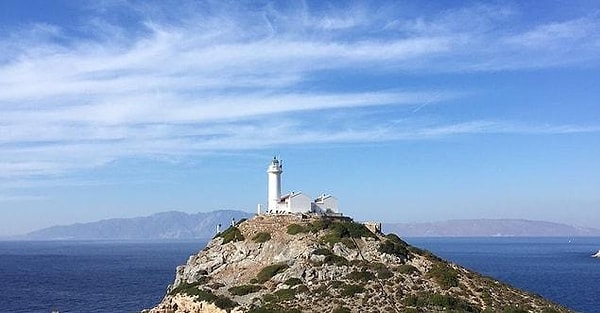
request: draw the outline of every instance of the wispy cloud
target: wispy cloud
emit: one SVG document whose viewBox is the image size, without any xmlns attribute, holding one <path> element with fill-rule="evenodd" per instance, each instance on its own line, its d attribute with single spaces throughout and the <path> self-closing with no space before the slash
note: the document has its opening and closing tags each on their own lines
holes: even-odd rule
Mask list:
<svg viewBox="0 0 600 313">
<path fill-rule="evenodd" d="M 316 12 L 304 6 L 283 10 L 273 5 L 247 11 L 215 3 L 208 11 L 192 8 L 175 24 L 158 17 L 143 17 L 154 8 L 127 5 L 141 15 L 134 32 L 131 24 L 112 24 L 100 16 L 81 26 L 90 36 L 74 37 L 57 25 L 38 24 L 16 30 L 13 35 L 0 41 L 0 177 L 13 177 L 60 174 L 79 169 L 99 166 L 121 158 L 169 155 L 182 157 L 210 152 L 256 149 L 288 144 L 291 137 L 295 143 L 348 143 L 399 140 L 417 140 L 469 133 L 555 133 L 599 131 L 594 127 L 561 126 L 555 127 L 517 127 L 501 122 L 472 121 L 425 124 L 408 119 L 399 124 L 390 118 L 362 124 L 359 113 L 370 108 L 434 105 L 465 95 L 461 90 L 414 89 L 374 90 L 316 90 L 307 86 L 318 84 L 318 72 L 331 71 L 343 76 L 348 72 L 425 71 L 429 73 L 541 68 L 585 63 L 597 66 L 600 59 L 600 23 L 589 17 L 538 25 L 518 31 L 490 31 L 497 22 L 512 18 L 511 11 L 491 9 L 483 6 L 430 17 L 408 17 L 401 22 L 392 14 L 354 5 L 343 13 L 335 9 Z M 322 118 L 342 110 L 347 114 L 345 123 L 331 124 Z M 568 54 L 572 48 L 583 53 Z M 383 19 L 372 19 L 375 13 Z M 311 123 L 316 118 L 324 123 Z"/>
</svg>

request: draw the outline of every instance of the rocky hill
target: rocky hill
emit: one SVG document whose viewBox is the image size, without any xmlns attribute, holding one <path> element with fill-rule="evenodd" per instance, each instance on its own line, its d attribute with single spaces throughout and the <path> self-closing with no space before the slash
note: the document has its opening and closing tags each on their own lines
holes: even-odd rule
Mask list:
<svg viewBox="0 0 600 313">
<path fill-rule="evenodd" d="M 149 313 L 186 312 L 398 312 L 570 312 L 564 308 L 538 297 L 442 260 L 428 252 L 409 245 L 393 234 L 386 235 L 372 231 L 364 225 L 342 218 L 324 218 L 293 215 L 280 216 L 260 215 L 231 227 L 212 240 L 203 251 L 191 256 L 186 265 L 177 267 L 175 280 L 159 305 L 143 312 Z"/>
<path fill-rule="evenodd" d="M 54 226 L 35 231 L 23 236 L 18 239 L 39 240 L 154 240 L 211 238 L 214 234 L 216 224 L 229 225 L 232 219 L 238 220 L 251 216 L 248 212 L 233 210 L 218 210 L 213 212 L 191 214 L 175 211 L 165 212 L 143 217 L 109 219 L 88 223 L 80 223 L 69 225 Z"/>
</svg>

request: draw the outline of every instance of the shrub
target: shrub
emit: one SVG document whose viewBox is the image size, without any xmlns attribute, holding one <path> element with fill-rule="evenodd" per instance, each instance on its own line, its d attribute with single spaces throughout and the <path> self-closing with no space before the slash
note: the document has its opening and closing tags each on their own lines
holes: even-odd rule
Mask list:
<svg viewBox="0 0 600 313">
<path fill-rule="evenodd" d="M 433 307 L 442 308 L 446 311 L 459 312 L 478 312 L 478 309 L 474 307 L 469 303 L 461 299 L 456 298 L 448 295 L 443 295 L 435 293 L 430 294 L 426 293 L 422 293 L 417 295 L 410 295 L 406 296 L 403 300 L 403 305 L 421 308 L 429 307 L 431 308 Z"/>
<path fill-rule="evenodd" d="M 404 264 L 397 267 L 397 271 L 402 274 L 410 274 L 416 272 L 418 272 L 418 269 L 415 267 L 411 265 L 407 264 Z"/>
<path fill-rule="evenodd" d="M 332 223 L 333 222 L 329 219 L 320 219 L 313 222 L 308 225 L 308 230 L 313 233 L 320 232 L 318 231 L 324 230 L 329 228 Z"/>
<path fill-rule="evenodd" d="M 224 296 L 218 296 L 207 290 L 197 288 L 197 285 L 184 283 L 179 286 L 173 290 L 170 294 L 185 293 L 191 296 L 197 296 L 196 301 L 205 301 L 211 303 L 220 308 L 226 310 L 236 307 L 238 304 L 230 299 Z"/>
<path fill-rule="evenodd" d="M 307 229 L 301 225 L 297 224 L 290 224 L 287 228 L 287 233 L 291 235 L 295 235 L 299 233 L 303 233 L 307 232 Z"/>
<path fill-rule="evenodd" d="M 349 309 L 345 307 L 341 306 L 336 308 L 331 312 L 334 313 L 349 313 L 351 312 L 350 309 Z"/>
<path fill-rule="evenodd" d="M 388 239 L 383 242 L 379 244 L 378 250 L 379 252 L 397 256 L 400 257 L 406 257 L 408 253 L 408 250 L 403 246 Z"/>
<path fill-rule="evenodd" d="M 297 293 L 305 293 L 310 291 L 310 290 L 306 285 L 302 284 L 297 287 L 296 288 Z"/>
<path fill-rule="evenodd" d="M 439 264 L 435 264 L 429 272 L 429 275 L 435 279 L 435 280 L 442 288 L 447 289 L 451 287 L 457 287 L 459 283 L 458 276 L 457 272 L 453 269 L 447 265 L 442 263 L 437 263 Z"/>
<path fill-rule="evenodd" d="M 248 313 L 300 313 L 302 312 L 298 309 L 285 309 L 279 305 L 272 303 L 268 303 L 260 307 L 253 308 L 248 311 Z"/>
<path fill-rule="evenodd" d="M 207 287 L 214 290 L 224 287 L 225 285 L 221 283 L 215 282 L 216 283 L 208 284 L 205 286 Z"/>
<path fill-rule="evenodd" d="M 257 275 L 257 280 L 259 283 L 263 283 L 271 279 L 272 277 L 288 268 L 288 264 L 275 264 L 264 267 Z"/>
<path fill-rule="evenodd" d="M 319 248 L 311 252 L 315 255 L 325 255 L 323 256 L 331 255 L 332 253 L 332 251 L 328 249 L 324 248 Z"/>
<path fill-rule="evenodd" d="M 351 279 L 349 280 L 368 282 L 374 279 L 375 277 L 376 276 L 372 273 L 367 271 L 354 271 L 346 275 L 346 279 Z"/>
<path fill-rule="evenodd" d="M 459 310 L 465 312 L 473 312 L 476 310 L 471 305 L 463 300 L 455 298 L 451 296 L 438 294 L 437 293 L 430 296 L 428 300 L 429 304 L 434 306 L 443 307 L 449 309 Z"/>
<path fill-rule="evenodd" d="M 264 295 L 263 297 L 263 301 L 270 303 L 277 303 L 283 301 L 290 300 L 294 298 L 296 294 L 296 290 L 294 289 L 288 288 L 290 289 L 280 289 L 273 293 Z"/>
<path fill-rule="evenodd" d="M 294 277 L 288 279 L 283 283 L 289 286 L 293 286 L 297 285 L 302 284 L 302 280 L 298 278 Z"/>
<path fill-rule="evenodd" d="M 423 256 L 432 261 L 442 261 L 442 259 L 438 257 L 429 251 L 412 246 L 408 246 L 407 249 L 409 251 L 418 255 L 419 255 Z"/>
<path fill-rule="evenodd" d="M 228 289 L 228 290 L 231 294 L 241 296 L 256 292 L 262 289 L 262 286 L 258 285 L 243 285 L 239 286 L 235 286 Z"/>
<path fill-rule="evenodd" d="M 341 239 L 337 234 L 333 233 L 329 233 L 324 235 L 320 238 L 320 242 L 324 244 L 328 244 L 333 245 L 336 243 L 341 241 Z"/>
<path fill-rule="evenodd" d="M 354 296 L 355 294 L 364 292 L 365 290 L 363 286 L 351 284 L 347 284 L 349 285 L 344 285 L 342 288 L 341 294 L 344 296 Z"/>
<path fill-rule="evenodd" d="M 349 264 L 348 260 L 344 257 L 333 254 L 329 255 L 327 255 L 324 260 L 324 263 L 327 264 L 331 264 L 339 266 L 347 265 Z"/>
<path fill-rule="evenodd" d="M 393 274 L 389 269 L 385 268 L 379 268 L 378 270 L 377 268 L 376 277 L 379 279 L 385 279 L 389 278 L 393 276 Z"/>
<path fill-rule="evenodd" d="M 505 308 L 503 311 L 503 313 L 527 313 L 528 311 L 524 309 L 512 306 L 512 307 Z"/>
<path fill-rule="evenodd" d="M 225 244 L 230 242 L 241 241 L 245 240 L 245 239 L 241 232 L 237 227 L 233 226 L 232 226 L 223 232 L 218 234 L 217 237 L 219 237 L 223 238 L 223 240 L 222 244 Z"/>
<path fill-rule="evenodd" d="M 308 228 L 312 232 L 317 232 L 321 230 L 328 230 L 328 233 L 321 238 L 321 242 L 325 243 L 334 244 L 338 242 L 341 242 L 349 248 L 355 248 L 355 245 L 350 238 L 370 237 L 377 238 L 377 236 L 361 223 L 349 222 L 332 221 L 328 219 L 322 219 L 309 224 Z"/>
<path fill-rule="evenodd" d="M 204 282 L 196 281 L 198 282 L 190 283 L 185 282 L 180 284 L 169 292 L 169 295 L 173 295 L 177 294 L 182 293 L 190 294 L 190 292 L 193 292 L 199 288 L 196 288 Z"/>
<path fill-rule="evenodd" d="M 353 239 L 349 238 L 343 238 L 339 241 L 343 244 L 348 248 L 351 249 L 356 249 L 357 247 Z"/>
<path fill-rule="evenodd" d="M 377 236 L 368 229 L 365 225 L 360 223 L 351 222 L 349 223 L 338 223 L 345 226 L 344 227 L 348 234 L 348 237 L 355 238 L 368 237 L 377 238 Z"/>
<path fill-rule="evenodd" d="M 263 243 L 270 240 L 271 239 L 271 235 L 269 233 L 265 232 L 258 232 L 252 239 L 253 241 L 257 243 Z"/>
<path fill-rule="evenodd" d="M 385 237 L 391 241 L 404 247 L 409 247 L 410 245 L 404 241 L 398 236 L 396 234 L 390 233 L 391 234 L 387 234 Z"/>
<path fill-rule="evenodd" d="M 224 296 L 217 296 L 217 298 L 213 301 L 214 305 L 224 310 L 228 310 L 238 306 L 238 304 L 230 299 Z"/>
<path fill-rule="evenodd" d="M 329 286 L 332 288 L 341 288 L 346 285 L 344 282 L 338 280 L 334 280 L 333 282 L 332 280 Z"/>
</svg>

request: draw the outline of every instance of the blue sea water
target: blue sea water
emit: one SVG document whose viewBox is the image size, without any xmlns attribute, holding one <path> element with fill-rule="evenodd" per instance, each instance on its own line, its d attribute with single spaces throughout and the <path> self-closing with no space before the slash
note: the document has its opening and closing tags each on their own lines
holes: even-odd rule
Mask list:
<svg viewBox="0 0 600 313">
<path fill-rule="evenodd" d="M 188 257 L 205 246 L 206 240 L 185 242 L 80 242 L 66 241 L 40 242 L 0 241 L 0 312 L 50 312 L 58 309 L 61 313 L 70 312 L 138 312 L 142 309 L 152 307 L 164 297 L 166 286 L 173 281 L 176 266 L 185 263 Z M 600 260 L 589 257 L 600 248 L 600 238 L 407 238 L 409 243 L 431 251 L 440 256 L 486 275 L 502 280 L 516 287 L 536 293 L 581 312 L 600 312 Z"/>
<path fill-rule="evenodd" d="M 142 309 L 151 307 L 158 303 L 164 295 L 167 287 L 174 279 L 176 266 L 184 263 L 190 255 L 205 247 L 207 240 L 191 242 L 89 242 L 67 241 L 36 242 L 10 241 L 0 242 L 0 312 L 21 312 L 25 313 L 58 311 L 63 312 L 138 312 Z"/>
<path fill-rule="evenodd" d="M 529 238 L 507 237 L 493 237 L 491 238 L 405 238 L 411 244 L 426 249 L 441 257 L 486 275 L 508 283 L 517 288 L 535 293 L 579 312 L 600 312 L 600 259 L 590 257 L 600 249 L 600 238 L 579 237 L 575 238 Z"/>
</svg>

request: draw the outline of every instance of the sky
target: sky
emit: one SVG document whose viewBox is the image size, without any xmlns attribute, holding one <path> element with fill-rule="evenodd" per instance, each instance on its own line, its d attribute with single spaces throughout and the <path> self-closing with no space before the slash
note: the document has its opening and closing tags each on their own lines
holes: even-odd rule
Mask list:
<svg viewBox="0 0 600 313">
<path fill-rule="evenodd" d="M 330 192 L 339 199 L 342 212 L 359 220 L 377 220 L 387 222 L 422 222 L 472 218 L 517 218 L 558 222 L 600 228 L 600 3 L 594 0 L 538 1 L 88 1 L 0 0 L 0 237 L 21 234 L 46 226 L 146 215 L 171 210 L 193 213 L 222 209 L 240 209 L 254 213 L 257 203 L 266 203 L 266 169 L 273 155 L 284 160 L 283 191 L 303 191 L 312 196 Z"/>
</svg>

